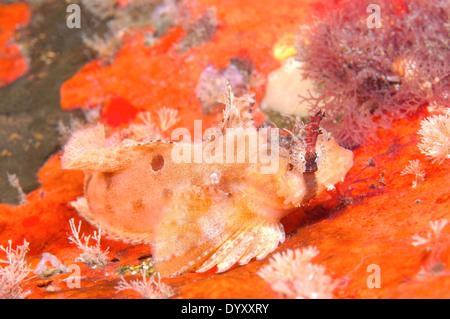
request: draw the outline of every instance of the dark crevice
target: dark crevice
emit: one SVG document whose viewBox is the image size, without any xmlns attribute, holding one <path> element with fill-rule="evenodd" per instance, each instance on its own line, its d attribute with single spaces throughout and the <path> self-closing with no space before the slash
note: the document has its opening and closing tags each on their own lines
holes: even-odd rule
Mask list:
<svg viewBox="0 0 450 319">
<path fill-rule="evenodd" d="M 36 174 L 50 156 L 61 148 L 57 128 L 59 122 L 69 123 L 70 118 L 83 118 L 82 112 L 78 111 L 67 112 L 60 109 L 60 89 L 62 84 L 76 73 L 80 67 L 88 62 L 89 58 L 85 47 L 82 42 L 82 33 L 90 32 L 90 28 L 100 24 L 84 10 L 81 15 L 82 23 L 82 29 L 69 29 L 66 24 L 66 13 L 67 5 L 65 1 L 55 0 L 37 5 L 31 5 L 32 19 L 28 26 L 16 32 L 15 40 L 21 44 L 29 62 L 29 70 L 21 77 L 9 85 L 0 89 L 0 202 L 18 204 L 17 190 L 9 185 L 6 173 L 16 174 L 23 190 L 27 193 L 40 186 L 37 179 Z"/>
</svg>

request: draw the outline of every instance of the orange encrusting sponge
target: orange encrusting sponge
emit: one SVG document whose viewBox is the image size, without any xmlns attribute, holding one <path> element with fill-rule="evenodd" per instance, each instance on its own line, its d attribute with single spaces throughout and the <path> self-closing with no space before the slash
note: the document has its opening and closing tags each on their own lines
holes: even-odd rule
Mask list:
<svg viewBox="0 0 450 319">
<path fill-rule="evenodd" d="M 27 25 L 30 21 L 31 13 L 27 5 L 23 3 L 17 3 L 9 5 L 4 5 L 0 4 L 0 87 L 4 86 L 12 82 L 25 73 L 29 67 L 26 59 L 23 55 L 20 45 L 13 41 L 15 31 L 19 28 Z"/>
</svg>

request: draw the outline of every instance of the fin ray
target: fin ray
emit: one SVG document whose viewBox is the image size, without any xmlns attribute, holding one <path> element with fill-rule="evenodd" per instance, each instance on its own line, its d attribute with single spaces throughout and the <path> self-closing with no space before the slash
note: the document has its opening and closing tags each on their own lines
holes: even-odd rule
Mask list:
<svg viewBox="0 0 450 319">
<path fill-rule="evenodd" d="M 265 256 L 276 248 L 278 243 L 284 239 L 284 231 L 279 221 L 267 221 L 260 212 L 251 211 L 241 199 L 236 198 L 230 199 L 223 195 L 220 200 L 208 198 L 201 200 L 194 196 L 185 198 L 186 211 L 181 212 L 177 209 L 168 212 L 155 233 L 155 241 L 153 247 L 154 257 L 156 270 L 163 276 L 173 276 L 189 271 L 205 272 L 217 266 L 219 272 L 225 271 L 238 262 L 241 264 L 248 263 L 252 258 Z"/>
</svg>

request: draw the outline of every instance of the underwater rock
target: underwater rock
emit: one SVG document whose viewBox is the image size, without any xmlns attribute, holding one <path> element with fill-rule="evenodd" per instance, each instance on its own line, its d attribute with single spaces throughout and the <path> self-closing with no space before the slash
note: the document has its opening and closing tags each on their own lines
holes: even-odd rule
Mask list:
<svg viewBox="0 0 450 319">
<path fill-rule="evenodd" d="M 317 88 L 313 81 L 303 77 L 300 68 L 303 65 L 293 57 L 291 57 L 283 61 L 281 67 L 269 74 L 266 89 L 266 93 L 261 103 L 261 108 L 264 112 L 273 111 L 283 114 L 296 116 L 302 119 L 308 119 L 310 114 L 310 109 L 307 102 L 300 103 L 299 95 L 307 95 L 317 93 Z"/>
</svg>

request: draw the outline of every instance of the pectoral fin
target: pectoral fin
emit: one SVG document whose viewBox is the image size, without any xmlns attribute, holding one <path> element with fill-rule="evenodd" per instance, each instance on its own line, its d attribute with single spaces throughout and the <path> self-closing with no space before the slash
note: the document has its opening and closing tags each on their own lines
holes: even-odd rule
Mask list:
<svg viewBox="0 0 450 319">
<path fill-rule="evenodd" d="M 236 263 L 245 264 L 255 257 L 261 259 L 271 252 L 277 247 L 279 242 L 283 242 L 285 237 L 283 226 L 278 222 L 265 220 L 262 214 L 250 210 L 239 200 L 239 206 L 235 199 L 226 198 L 226 195 L 209 195 L 205 198 L 199 198 L 197 194 L 184 199 L 188 203 L 185 207 L 177 206 L 185 210 L 171 209 L 163 219 L 155 234 L 155 242 L 153 246 L 153 252 L 156 270 L 163 276 L 174 276 L 189 271 L 205 272 L 216 266 L 219 273 L 225 271 Z M 213 196 L 221 196 L 220 200 Z"/>
</svg>

